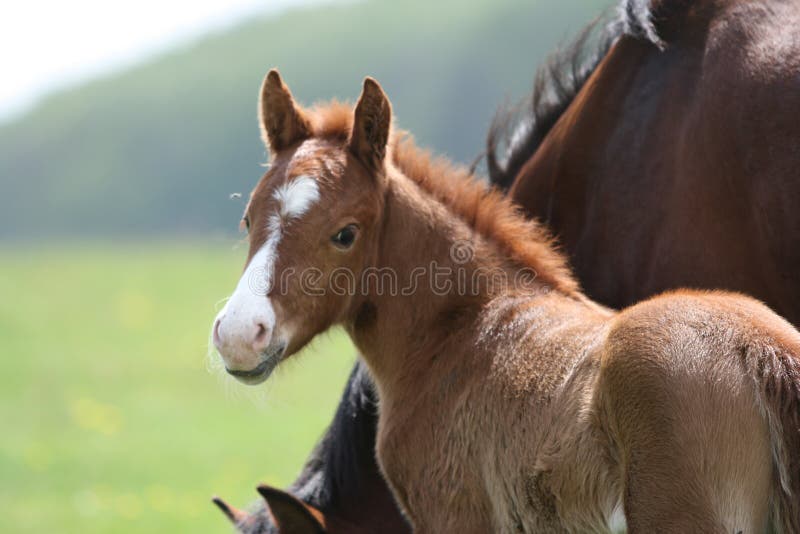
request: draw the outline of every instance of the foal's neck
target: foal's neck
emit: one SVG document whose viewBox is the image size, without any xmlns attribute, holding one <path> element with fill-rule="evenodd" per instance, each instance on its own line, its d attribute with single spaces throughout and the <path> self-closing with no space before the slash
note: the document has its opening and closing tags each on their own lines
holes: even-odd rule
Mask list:
<svg viewBox="0 0 800 534">
<path fill-rule="evenodd" d="M 525 268 L 509 260 L 494 243 L 486 239 L 410 179 L 398 174 L 390 175 L 386 197 L 383 226 L 379 242 L 374 270 L 376 283 L 369 286 L 356 308 L 349 325 L 352 337 L 367 362 L 381 390 L 388 383 L 421 376 L 435 359 L 460 357 L 470 336 L 476 336 L 476 325 L 482 309 L 493 299 L 521 291 L 520 278 L 527 282 L 523 290 L 532 298 L 545 287 L 525 277 Z M 387 286 L 395 281 L 396 287 Z"/>
</svg>

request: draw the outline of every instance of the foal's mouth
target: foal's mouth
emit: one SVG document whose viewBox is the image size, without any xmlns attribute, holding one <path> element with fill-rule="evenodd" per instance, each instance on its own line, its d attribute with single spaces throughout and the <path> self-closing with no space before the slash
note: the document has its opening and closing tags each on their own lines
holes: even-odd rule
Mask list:
<svg viewBox="0 0 800 534">
<path fill-rule="evenodd" d="M 240 381 L 248 385 L 256 385 L 261 383 L 266 380 L 281 360 L 286 347 L 287 346 L 283 343 L 269 347 L 261 353 L 262 361 L 255 367 L 249 370 L 230 369 L 226 367 L 226 372 L 235 377 Z"/>
</svg>

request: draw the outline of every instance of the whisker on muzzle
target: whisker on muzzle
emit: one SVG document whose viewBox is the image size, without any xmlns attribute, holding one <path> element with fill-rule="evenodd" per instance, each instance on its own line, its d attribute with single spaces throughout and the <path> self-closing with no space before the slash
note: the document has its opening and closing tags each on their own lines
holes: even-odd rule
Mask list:
<svg viewBox="0 0 800 534">
<path fill-rule="evenodd" d="M 231 297 L 227 296 L 218 300 L 214 305 L 214 311 L 218 313 L 220 311 L 221 307 L 229 301 Z"/>
<path fill-rule="evenodd" d="M 224 391 L 225 397 L 228 401 L 240 401 L 244 399 L 257 408 L 264 409 L 267 405 L 272 388 L 272 384 L 268 383 L 257 388 L 243 385 L 227 372 L 225 366 L 223 359 L 214 345 L 213 340 L 213 331 L 209 335 L 206 362 L 206 371 L 210 374 L 215 376 L 217 382 Z"/>
</svg>

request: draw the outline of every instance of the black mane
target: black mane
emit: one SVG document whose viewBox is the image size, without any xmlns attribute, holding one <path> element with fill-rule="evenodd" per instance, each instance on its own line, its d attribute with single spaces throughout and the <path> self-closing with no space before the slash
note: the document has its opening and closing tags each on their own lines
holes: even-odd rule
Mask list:
<svg viewBox="0 0 800 534">
<path fill-rule="evenodd" d="M 375 459 L 375 445 L 378 415 L 377 394 L 365 365 L 359 358 L 352 371 L 331 425 L 310 456 L 300 475 L 290 489 L 296 496 L 324 511 L 338 504 L 341 495 L 356 495 L 362 488 L 358 488 L 359 481 L 380 475 Z"/>
<path fill-rule="evenodd" d="M 544 138 L 565 111 L 616 40 L 623 35 L 629 35 L 652 43 L 659 48 L 664 47 L 653 22 L 655 17 L 650 6 L 652 0 L 622 0 L 616 14 L 612 17 L 604 16 L 587 25 L 570 44 L 553 52 L 535 74 L 533 90 L 530 96 L 517 105 L 498 110 L 487 137 L 487 165 L 491 182 L 502 189 L 508 188 L 524 164 L 536 151 Z M 506 146 L 502 156 L 497 156 L 501 145 Z"/>
</svg>

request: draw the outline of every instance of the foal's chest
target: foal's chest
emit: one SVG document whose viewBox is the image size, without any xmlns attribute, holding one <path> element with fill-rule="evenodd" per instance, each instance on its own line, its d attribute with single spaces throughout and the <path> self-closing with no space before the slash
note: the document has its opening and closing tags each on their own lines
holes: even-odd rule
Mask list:
<svg viewBox="0 0 800 534">
<path fill-rule="evenodd" d="M 577 507 L 565 502 L 584 492 L 574 467 L 600 451 L 583 450 L 582 440 L 575 441 L 564 434 L 585 435 L 591 428 L 570 428 L 575 423 L 580 406 L 576 405 L 565 411 L 552 409 L 547 402 L 538 402 L 531 398 L 504 399 L 499 403 L 487 382 L 482 387 L 466 388 L 444 394 L 437 391 L 420 391 L 412 398 L 383 400 L 378 441 L 378 456 L 384 472 L 396 495 L 418 532 L 567 532 L 571 525 L 591 524 L 604 515 L 605 503 L 612 501 L 600 492 Z M 590 463 L 597 468 L 603 463 L 602 454 Z M 605 525 L 597 524 L 596 530 L 602 531 Z"/>
<path fill-rule="evenodd" d="M 401 504 L 412 521 L 417 532 L 529 532 L 534 522 L 538 532 L 561 532 L 547 476 L 536 472 L 536 440 L 532 439 L 525 447 L 515 434 L 525 439 L 532 436 L 523 430 L 522 412 L 531 411 L 523 405 L 506 405 L 506 414 L 493 413 L 485 400 L 486 388 L 437 398 L 435 403 L 416 403 L 417 409 L 397 412 L 398 405 L 390 402 L 382 406 L 378 443 L 378 456 L 384 472 Z M 509 425 L 514 421 L 518 424 L 509 431 Z"/>
<path fill-rule="evenodd" d="M 481 464 L 482 441 L 480 428 L 483 420 L 479 403 L 473 402 L 472 396 L 463 391 L 446 395 L 422 391 L 413 399 L 382 400 L 377 448 L 379 461 L 398 499 L 412 521 L 417 532 L 484 532 L 492 531 L 492 515 L 483 481 L 485 468 Z M 466 531 L 463 525 L 471 525 Z"/>
</svg>

